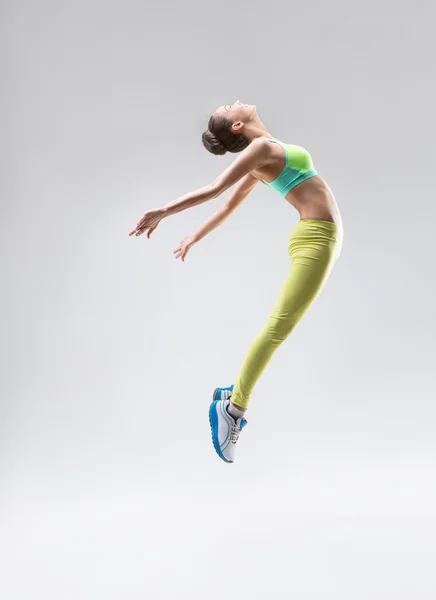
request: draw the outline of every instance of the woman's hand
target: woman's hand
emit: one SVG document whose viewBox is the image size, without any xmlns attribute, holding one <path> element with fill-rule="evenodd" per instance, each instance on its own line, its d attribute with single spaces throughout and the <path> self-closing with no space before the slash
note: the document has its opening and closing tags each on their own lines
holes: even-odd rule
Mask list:
<svg viewBox="0 0 436 600">
<path fill-rule="evenodd" d="M 139 236 L 146 232 L 148 239 L 151 234 L 157 227 L 160 222 L 164 216 L 164 211 L 160 208 L 158 209 L 152 209 L 146 212 L 137 224 L 135 228 L 129 233 L 129 237 L 133 235 Z"/>
<path fill-rule="evenodd" d="M 195 243 L 193 236 L 188 236 L 183 240 L 181 241 L 177 249 L 173 252 L 175 256 L 176 259 L 181 258 L 183 263 L 187 253 L 189 250 Z"/>
</svg>

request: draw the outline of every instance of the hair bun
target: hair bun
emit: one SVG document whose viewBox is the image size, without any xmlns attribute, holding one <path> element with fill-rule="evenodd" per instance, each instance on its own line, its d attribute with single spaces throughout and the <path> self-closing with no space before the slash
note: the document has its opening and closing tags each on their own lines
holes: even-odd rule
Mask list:
<svg viewBox="0 0 436 600">
<path fill-rule="evenodd" d="M 205 148 L 210 152 L 216 155 L 222 155 L 226 153 L 227 149 L 219 139 L 218 139 L 209 129 L 202 134 L 202 141 Z"/>
</svg>

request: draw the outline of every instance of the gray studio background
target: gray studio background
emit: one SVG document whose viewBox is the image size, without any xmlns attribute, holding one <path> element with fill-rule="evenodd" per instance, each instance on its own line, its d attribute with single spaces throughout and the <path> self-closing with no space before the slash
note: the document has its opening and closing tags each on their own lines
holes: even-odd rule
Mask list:
<svg viewBox="0 0 436 600">
<path fill-rule="evenodd" d="M 232 2 L 46 1 L 1 1 L 1 234 L 2 288 L 0 468 L 0 596 L 2 600 L 234 599 L 427 600 L 435 598 L 436 467 L 434 223 L 436 212 L 434 193 L 434 8 L 423 2 Z M 202 149 L 201 135 L 214 108 L 238 99 L 255 105 L 274 136 L 307 147 L 337 196 L 345 226 L 344 251 L 324 291 L 288 342 L 279 350 L 256 388 L 234 465 L 224 465 L 212 450 L 207 412 L 214 387 L 232 383 L 251 340 L 265 322 L 288 270 L 287 241 L 299 215 L 278 196 L 261 185 L 225 224 L 191 250 L 184 265 L 174 260 L 172 250 L 225 200 L 225 196 L 162 222 L 150 240 L 126 235 L 144 211 L 211 182 L 235 157 L 214 157 Z"/>
</svg>

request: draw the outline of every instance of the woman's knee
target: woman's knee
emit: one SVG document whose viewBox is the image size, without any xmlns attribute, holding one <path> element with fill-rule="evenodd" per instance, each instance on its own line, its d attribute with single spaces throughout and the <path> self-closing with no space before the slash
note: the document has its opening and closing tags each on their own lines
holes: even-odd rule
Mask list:
<svg viewBox="0 0 436 600">
<path fill-rule="evenodd" d="M 298 321 L 297 317 L 288 318 L 282 318 L 270 316 L 265 329 L 270 340 L 276 345 L 280 345 L 292 332 Z"/>
</svg>

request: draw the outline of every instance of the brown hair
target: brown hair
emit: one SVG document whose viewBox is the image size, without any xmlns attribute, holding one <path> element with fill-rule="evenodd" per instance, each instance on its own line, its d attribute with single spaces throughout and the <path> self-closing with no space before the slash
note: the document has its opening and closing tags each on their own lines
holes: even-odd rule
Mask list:
<svg viewBox="0 0 436 600">
<path fill-rule="evenodd" d="M 205 148 L 210 152 L 216 155 L 224 155 L 227 151 L 235 153 L 242 151 L 248 146 L 249 142 L 247 138 L 242 134 L 237 134 L 232 131 L 232 121 L 224 117 L 211 115 L 208 125 L 208 130 L 202 134 L 202 141 Z"/>
</svg>

